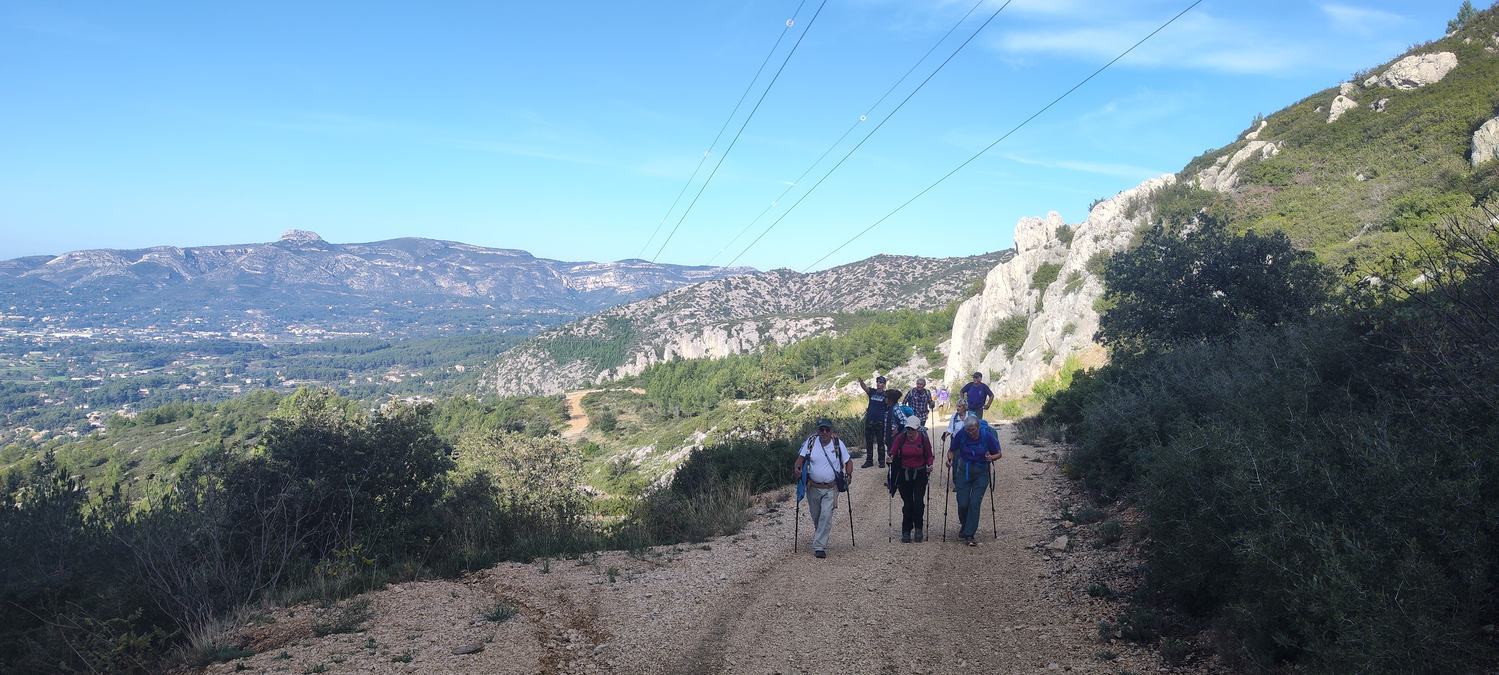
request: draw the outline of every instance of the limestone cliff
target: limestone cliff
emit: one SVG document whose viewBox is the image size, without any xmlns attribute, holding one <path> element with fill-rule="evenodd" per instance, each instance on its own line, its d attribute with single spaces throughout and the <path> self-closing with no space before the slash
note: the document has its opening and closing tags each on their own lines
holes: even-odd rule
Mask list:
<svg viewBox="0 0 1499 675">
<path fill-rule="evenodd" d="M 1098 273 L 1102 259 L 1127 247 L 1146 217 L 1130 207 L 1158 189 L 1175 183 L 1176 177 L 1168 173 L 1096 204 L 1085 221 L 1067 226 L 1055 211 L 1044 218 L 1026 217 L 1017 222 L 1015 238 L 1016 255 L 987 273 L 982 293 L 962 303 L 955 318 L 945 373 L 949 386 L 960 386 L 974 370 L 983 372 L 998 396 L 1026 395 L 1036 381 L 1057 371 L 1068 357 L 1098 350 L 1092 341 L 1099 320 L 1093 304 L 1104 292 Z M 1007 320 L 1015 322 L 1025 320 L 1024 339 L 1015 352 L 989 338 Z"/>
</svg>

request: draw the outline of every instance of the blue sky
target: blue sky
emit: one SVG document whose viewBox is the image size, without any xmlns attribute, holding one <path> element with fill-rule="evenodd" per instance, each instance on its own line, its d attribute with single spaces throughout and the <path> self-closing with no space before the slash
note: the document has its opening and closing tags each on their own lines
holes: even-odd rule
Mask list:
<svg viewBox="0 0 1499 675">
<path fill-rule="evenodd" d="M 256 242 L 275 239 L 286 228 L 312 229 L 335 243 L 423 235 L 571 260 L 652 257 L 661 241 L 645 244 L 798 2 L 690 0 L 649 3 L 291 3 L 37 2 L 6 0 L 0 14 L 0 258 L 92 248 Z M 1056 210 L 1070 221 L 1082 219 L 1090 202 L 1182 165 L 1201 151 L 1230 142 L 1258 112 L 1269 113 L 1440 33 L 1460 2 L 1311 2 L 1208 0 L 1131 56 L 821 267 L 883 253 L 963 255 L 1009 247 L 1016 218 Z M 801 269 L 895 207 L 1188 4 L 1188 0 L 1016 0 L 806 201 L 740 260 L 740 264 Z M 740 249 L 720 250 L 973 4 L 973 0 L 830 0 L 809 32 L 806 25 L 819 0 L 807 1 L 780 54 L 805 30 L 806 37 L 715 178 L 659 259 L 679 264 L 724 263 Z M 860 137 L 998 4 L 990 0 L 853 135 Z"/>
</svg>

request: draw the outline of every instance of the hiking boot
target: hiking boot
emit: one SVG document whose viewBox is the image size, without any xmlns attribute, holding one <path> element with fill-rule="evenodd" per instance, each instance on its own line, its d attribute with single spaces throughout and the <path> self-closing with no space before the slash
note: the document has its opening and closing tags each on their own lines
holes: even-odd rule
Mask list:
<svg viewBox="0 0 1499 675">
<path fill-rule="evenodd" d="M 884 469 L 882 468 L 886 468 L 886 462 L 882 460 L 878 462 L 878 467 Z"/>
<path fill-rule="evenodd" d="M 814 551 L 814 556 L 819 559 L 826 558 L 826 553 L 823 549 Z"/>
<path fill-rule="evenodd" d="M 924 530 L 920 529 L 915 529 L 913 537 L 914 542 L 918 543 L 922 543 L 924 540 Z"/>
<path fill-rule="evenodd" d="M 972 547 L 977 547 L 978 545 L 975 538 L 970 537 L 966 540 L 967 546 Z"/>
<path fill-rule="evenodd" d="M 903 532 L 900 539 L 901 543 L 911 543 L 912 539 L 911 532 L 907 531 Z"/>
<path fill-rule="evenodd" d="M 868 460 L 862 464 L 860 468 L 869 468 L 874 466 L 873 462 L 872 460 Z"/>
</svg>

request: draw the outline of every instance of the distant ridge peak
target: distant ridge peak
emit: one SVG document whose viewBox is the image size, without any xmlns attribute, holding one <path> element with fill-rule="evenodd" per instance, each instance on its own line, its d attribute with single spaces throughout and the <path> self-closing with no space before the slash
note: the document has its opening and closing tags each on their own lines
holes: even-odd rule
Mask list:
<svg viewBox="0 0 1499 675">
<path fill-rule="evenodd" d="M 296 229 L 288 229 L 280 236 L 280 241 L 295 242 L 323 242 L 323 239 L 316 233 L 308 230 Z"/>
</svg>

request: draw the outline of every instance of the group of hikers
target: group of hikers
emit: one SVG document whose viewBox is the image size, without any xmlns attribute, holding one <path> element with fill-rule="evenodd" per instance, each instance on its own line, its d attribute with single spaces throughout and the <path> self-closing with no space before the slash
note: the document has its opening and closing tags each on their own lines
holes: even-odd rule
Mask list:
<svg viewBox="0 0 1499 675">
<path fill-rule="evenodd" d="M 930 489 L 930 477 L 936 458 L 926 422 L 934 410 L 946 411 L 950 396 L 944 385 L 934 394 L 919 377 L 909 393 L 887 388 L 887 377 L 879 376 L 870 388 L 861 377 L 857 382 L 868 398 L 864 419 L 866 455 L 861 468 L 886 468 L 886 484 L 892 498 L 898 493 L 901 498 L 901 543 L 922 542 L 926 539 L 926 510 Z M 955 408 L 939 440 L 947 447 L 944 469 L 944 520 L 949 487 L 955 494 L 960 525 L 958 538 L 968 546 L 977 546 L 976 536 L 984 493 L 992 487 L 992 463 L 1003 456 L 996 430 L 983 419 L 984 412 L 994 403 L 994 393 L 983 381 L 983 373 L 975 372 L 956 397 Z M 817 421 L 817 433 L 802 443 L 795 464 L 798 503 L 805 497 L 815 526 L 811 546 L 815 557 L 824 559 L 840 492 L 847 492 L 854 467 L 849 449 L 834 431 L 831 421 L 825 418 Z"/>
</svg>

